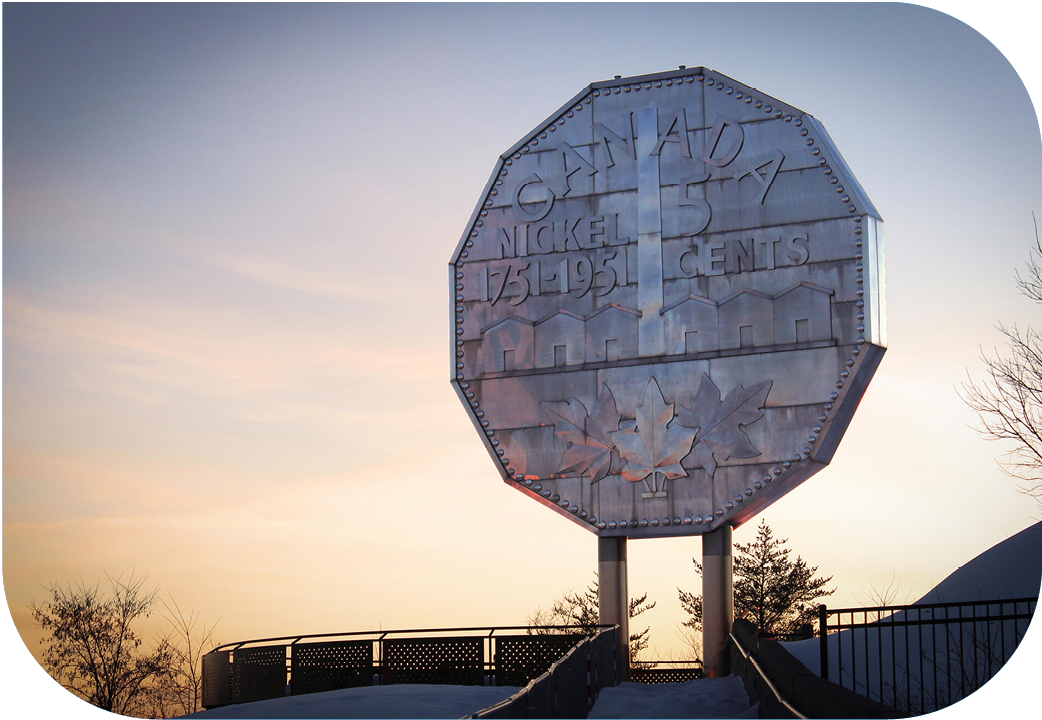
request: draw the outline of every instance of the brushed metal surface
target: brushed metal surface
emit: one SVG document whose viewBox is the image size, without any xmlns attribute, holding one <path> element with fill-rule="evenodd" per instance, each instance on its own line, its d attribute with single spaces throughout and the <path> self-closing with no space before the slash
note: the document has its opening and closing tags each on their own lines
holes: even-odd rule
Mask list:
<svg viewBox="0 0 1042 720">
<path fill-rule="evenodd" d="M 701 534 L 743 523 L 829 463 L 886 349 L 883 221 L 819 121 L 802 111 L 705 67 L 591 83 L 500 157 L 450 261 L 451 380 L 504 482 L 602 537 L 645 537 Z"/>
</svg>

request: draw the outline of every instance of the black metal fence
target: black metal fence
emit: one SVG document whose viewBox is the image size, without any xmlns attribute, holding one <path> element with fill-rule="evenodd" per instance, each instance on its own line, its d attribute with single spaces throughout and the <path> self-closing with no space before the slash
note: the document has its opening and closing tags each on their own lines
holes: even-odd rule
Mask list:
<svg viewBox="0 0 1042 720">
<path fill-rule="evenodd" d="M 822 677 L 911 715 L 935 711 L 953 704 L 984 685 L 1010 658 L 1023 637 L 1037 604 L 1038 597 L 1003 600 L 836 609 L 819 606 L 820 667 Z"/>
<path fill-rule="evenodd" d="M 203 704 L 204 708 L 354 687 L 385 684 L 434 684 L 522 686 L 546 672 L 555 662 L 586 637 L 582 628 L 571 626 L 512 626 L 363 632 L 278 637 L 222 645 L 203 657 Z"/>
</svg>

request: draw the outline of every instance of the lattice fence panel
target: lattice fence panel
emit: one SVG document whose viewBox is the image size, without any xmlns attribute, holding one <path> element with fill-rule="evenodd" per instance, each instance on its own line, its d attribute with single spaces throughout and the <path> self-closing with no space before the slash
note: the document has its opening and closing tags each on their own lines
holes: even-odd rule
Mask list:
<svg viewBox="0 0 1042 720">
<path fill-rule="evenodd" d="M 287 677 L 286 670 L 286 649 L 283 645 L 238 649 L 233 652 L 230 673 L 231 703 L 250 702 L 284 696 Z"/>
<path fill-rule="evenodd" d="M 644 669 L 630 668 L 630 678 L 631 682 L 650 684 L 685 682 L 703 677 L 701 668 L 678 668 Z"/>
<path fill-rule="evenodd" d="M 568 650 L 582 640 L 583 635 L 521 635 L 496 637 L 495 654 L 496 684 L 502 686 L 524 686 L 532 679 L 547 671 L 552 664 L 564 656 Z"/>
<path fill-rule="evenodd" d="M 453 638 L 392 639 L 383 641 L 383 683 L 388 684 L 432 684 L 483 685 L 483 651 L 484 637 L 458 637 Z"/>
<path fill-rule="evenodd" d="M 350 641 L 301 644 L 292 646 L 291 673 L 292 695 L 298 695 L 354 687 L 371 685 L 373 674 L 373 640 L 356 640 Z"/>
</svg>

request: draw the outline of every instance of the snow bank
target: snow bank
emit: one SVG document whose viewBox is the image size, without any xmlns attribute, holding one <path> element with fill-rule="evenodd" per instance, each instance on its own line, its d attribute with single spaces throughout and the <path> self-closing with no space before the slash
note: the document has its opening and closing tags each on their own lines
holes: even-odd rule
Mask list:
<svg viewBox="0 0 1042 720">
<path fill-rule="evenodd" d="M 1007 598 L 1032 597 L 1038 595 L 1042 581 L 1042 522 L 1039 522 L 987 550 L 953 572 L 914 604 L 961 602 Z M 813 672 L 820 675 L 820 640 L 813 639 L 784 644 L 786 648 Z M 829 638 L 830 655 L 838 649 L 842 636 L 846 637 L 850 631 L 844 631 Z"/>
<path fill-rule="evenodd" d="M 520 687 L 504 687 L 426 685 L 391 685 L 355 688 L 227 706 L 187 716 L 207 720 L 231 719 L 314 718 L 459 718 L 494 704 L 518 692 Z M 742 681 L 735 676 L 730 677 L 654 685 L 627 682 L 617 687 L 602 690 L 590 718 L 758 718 L 758 706 L 751 708 Z"/>
<path fill-rule="evenodd" d="M 457 686 L 439 685 L 402 685 L 351 688 L 227 706 L 189 715 L 185 717 L 215 720 L 222 718 L 252 718 L 260 720 L 278 718 L 460 718 L 506 699 L 521 689 L 516 687 Z"/>
<path fill-rule="evenodd" d="M 390 685 L 356 688 L 227 706 L 187 716 L 204 720 L 294 718 L 459 718 L 494 704 L 518 692 L 520 687 L 500 687 L 428 685 Z M 602 690 L 590 718 L 758 718 L 758 706 L 750 707 L 743 683 L 738 677 L 729 677 L 653 685 L 626 682 L 619 686 Z"/>
<path fill-rule="evenodd" d="M 910 628 L 907 637 L 901 627 L 887 627 L 888 623 L 911 620 L 948 617 L 946 609 L 900 612 L 873 625 L 878 629 L 845 630 L 828 636 L 830 679 L 874 698 L 916 712 L 960 699 L 977 683 L 975 677 L 986 678 L 1014 652 L 1016 633 L 1023 634 L 1026 621 L 986 622 L 932 627 Z M 1042 579 L 1042 523 L 1037 523 L 979 555 L 952 573 L 914 604 L 919 605 L 1030 597 L 1038 596 Z M 787 649 L 811 671 L 820 675 L 820 639 L 784 644 Z M 838 678 L 838 659 L 842 653 L 844 678 Z M 1003 611 L 1011 612 L 1014 606 L 1006 605 Z M 949 617 L 957 617 L 958 611 L 954 609 Z"/>
</svg>

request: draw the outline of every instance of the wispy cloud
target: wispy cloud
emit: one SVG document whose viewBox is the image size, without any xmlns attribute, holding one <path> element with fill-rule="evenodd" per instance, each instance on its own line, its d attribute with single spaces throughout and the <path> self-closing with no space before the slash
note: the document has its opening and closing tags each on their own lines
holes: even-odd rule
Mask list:
<svg viewBox="0 0 1042 720">
<path fill-rule="evenodd" d="M 379 340 L 318 332 L 294 323 L 292 318 L 280 320 L 218 308 L 196 307 L 191 305 L 165 306 L 135 298 L 107 297 L 95 299 L 90 306 L 75 310 L 45 306 L 8 292 L 4 302 L 4 338 L 8 351 L 21 349 L 97 366 L 117 375 L 167 387 L 222 394 L 299 386 L 303 379 L 319 377 L 330 384 L 359 372 L 369 377 L 398 378 L 403 373 L 426 375 L 443 364 L 438 348 L 411 347 L 409 353 L 389 356 Z"/>
<path fill-rule="evenodd" d="M 210 255 L 206 260 L 220 267 L 260 283 L 319 297 L 377 302 L 394 298 L 399 294 L 396 289 L 379 279 L 329 270 L 303 267 L 284 258 L 259 256 L 251 257 L 220 255 Z"/>
</svg>

